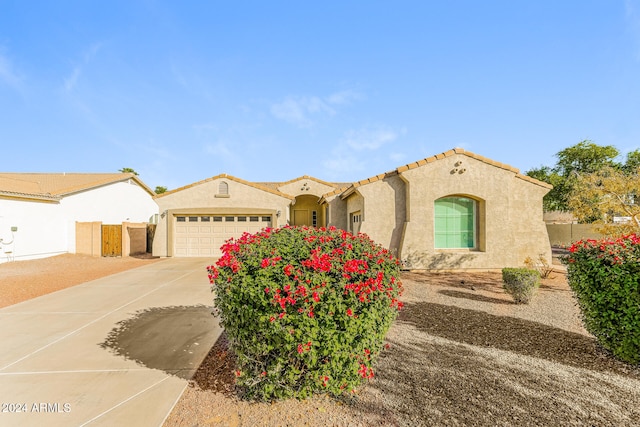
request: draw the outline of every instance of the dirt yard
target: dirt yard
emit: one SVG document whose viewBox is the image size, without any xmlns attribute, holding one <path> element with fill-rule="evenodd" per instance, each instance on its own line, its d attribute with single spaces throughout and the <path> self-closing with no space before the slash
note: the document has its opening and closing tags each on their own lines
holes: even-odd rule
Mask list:
<svg viewBox="0 0 640 427">
<path fill-rule="evenodd" d="M 160 259 L 151 257 L 147 254 L 135 257 L 95 257 L 73 254 L 64 254 L 57 256 L 35 260 L 9 262 L 0 264 L 0 308 L 88 281 L 158 261 Z"/>
<path fill-rule="evenodd" d="M 376 365 L 376 376 L 352 395 L 336 399 L 321 395 L 304 401 L 291 400 L 271 403 L 246 402 L 239 398 L 233 384 L 234 360 L 229 351 L 223 334 L 202 364 L 165 423 L 165 427 L 182 426 L 460 426 L 537 426 L 541 425 L 640 426 L 640 369 L 615 360 L 596 345 L 595 341 L 582 327 L 578 309 L 563 272 L 554 273 L 551 279 L 545 280 L 529 305 L 516 305 L 502 289 L 500 273 L 457 274 L 405 273 L 401 275 L 405 288 L 404 309 L 386 337 L 391 348 L 382 353 Z M 158 261 L 154 259 L 120 258 L 96 258 L 73 255 L 64 255 L 47 259 L 0 264 L 0 307 L 103 276 Z"/>
<path fill-rule="evenodd" d="M 545 281 L 530 305 L 516 305 L 502 289 L 500 273 L 452 274 L 405 273 L 402 277 L 406 292 L 404 296 L 405 308 L 386 337 L 391 349 L 383 351 L 377 363 L 375 378 L 351 395 L 336 399 L 321 395 L 304 401 L 291 400 L 269 403 L 248 402 L 240 399 L 234 387 L 234 361 L 223 335 L 213 348 L 165 423 L 165 427 L 184 426 L 500 426 L 640 426 L 640 369 L 631 367 L 608 356 L 583 329 L 578 311 L 564 274 L 559 272 Z"/>
</svg>

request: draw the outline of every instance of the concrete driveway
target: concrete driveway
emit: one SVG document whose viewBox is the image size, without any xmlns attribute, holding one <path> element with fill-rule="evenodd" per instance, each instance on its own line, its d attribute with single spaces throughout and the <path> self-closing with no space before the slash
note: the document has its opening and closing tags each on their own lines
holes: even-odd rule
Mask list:
<svg viewBox="0 0 640 427">
<path fill-rule="evenodd" d="M 221 333 L 217 320 L 211 314 L 212 297 L 205 268 L 212 259 L 177 259 L 164 260 L 0 309 L 0 426 L 161 426 L 193 374 Z"/>
</svg>

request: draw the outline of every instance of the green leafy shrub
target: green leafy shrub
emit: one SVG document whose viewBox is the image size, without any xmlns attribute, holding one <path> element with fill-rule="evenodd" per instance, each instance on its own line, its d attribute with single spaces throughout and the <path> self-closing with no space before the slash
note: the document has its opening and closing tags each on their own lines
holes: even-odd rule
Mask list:
<svg viewBox="0 0 640 427">
<path fill-rule="evenodd" d="M 568 269 L 568 282 L 578 301 L 586 329 L 595 336 L 600 344 L 622 360 L 634 364 L 640 364 L 640 236 L 630 235 L 616 239 L 594 240 L 590 239 L 577 242 L 570 247 L 568 256 L 563 259 Z"/>
<path fill-rule="evenodd" d="M 507 293 L 509 293 L 517 304 L 528 304 L 533 296 L 540 283 L 540 273 L 536 270 L 524 268 L 504 268 L 502 271 L 503 287 Z"/>
<path fill-rule="evenodd" d="M 399 262 L 387 250 L 376 244 L 363 234 L 354 235 L 334 228 L 285 227 L 278 229 L 266 229 L 254 235 L 246 234 L 236 240 L 231 239 L 222 247 L 223 255 L 208 271 L 215 297 L 214 303 L 237 360 L 236 382 L 248 399 L 269 400 L 292 397 L 305 398 L 316 392 L 324 392 L 339 395 L 358 386 L 362 380 L 374 376 L 373 365 L 383 346 L 385 335 L 403 304 L 398 300 L 403 288 L 399 280 Z"/>
</svg>

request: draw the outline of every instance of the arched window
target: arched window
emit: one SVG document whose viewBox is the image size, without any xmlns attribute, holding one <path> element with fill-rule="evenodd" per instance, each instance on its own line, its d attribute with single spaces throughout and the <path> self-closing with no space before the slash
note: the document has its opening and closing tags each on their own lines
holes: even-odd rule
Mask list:
<svg viewBox="0 0 640 427">
<path fill-rule="evenodd" d="M 222 181 L 219 183 L 218 194 L 221 195 L 228 195 L 229 193 L 228 183 L 224 182 L 226 181 Z"/>
<path fill-rule="evenodd" d="M 435 249 L 472 249 L 477 248 L 477 201 L 466 197 L 451 196 L 439 199 L 435 201 Z"/>
</svg>

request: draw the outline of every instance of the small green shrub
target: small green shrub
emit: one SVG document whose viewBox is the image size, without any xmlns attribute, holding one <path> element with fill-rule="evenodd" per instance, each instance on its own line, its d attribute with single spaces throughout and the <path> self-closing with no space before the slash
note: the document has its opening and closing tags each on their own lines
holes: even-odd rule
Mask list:
<svg viewBox="0 0 640 427">
<path fill-rule="evenodd" d="M 208 267 L 215 298 L 214 303 L 237 360 L 236 383 L 248 399 L 271 400 L 291 397 L 305 398 L 317 392 L 339 395 L 358 386 L 362 380 L 374 376 L 373 365 L 384 344 L 384 337 L 402 305 L 398 300 L 402 287 L 399 279 L 399 262 L 385 249 L 373 242 L 364 234 L 355 235 L 333 228 L 286 227 L 278 229 L 266 229 L 254 235 L 246 234 L 236 240 L 230 240 L 223 247 L 223 255 L 214 266 Z"/>
<path fill-rule="evenodd" d="M 504 268 L 502 271 L 503 287 L 507 293 L 509 293 L 517 304 L 528 304 L 533 296 L 540 283 L 540 273 L 536 270 L 524 268 Z"/>
<path fill-rule="evenodd" d="M 569 248 L 569 255 L 562 260 L 567 266 L 569 284 L 575 295 L 581 310 L 585 328 L 596 337 L 599 343 L 619 358 L 632 364 L 640 364 L 640 236 L 630 235 L 616 239 L 594 240 L 590 239 L 577 242 Z"/>
</svg>

